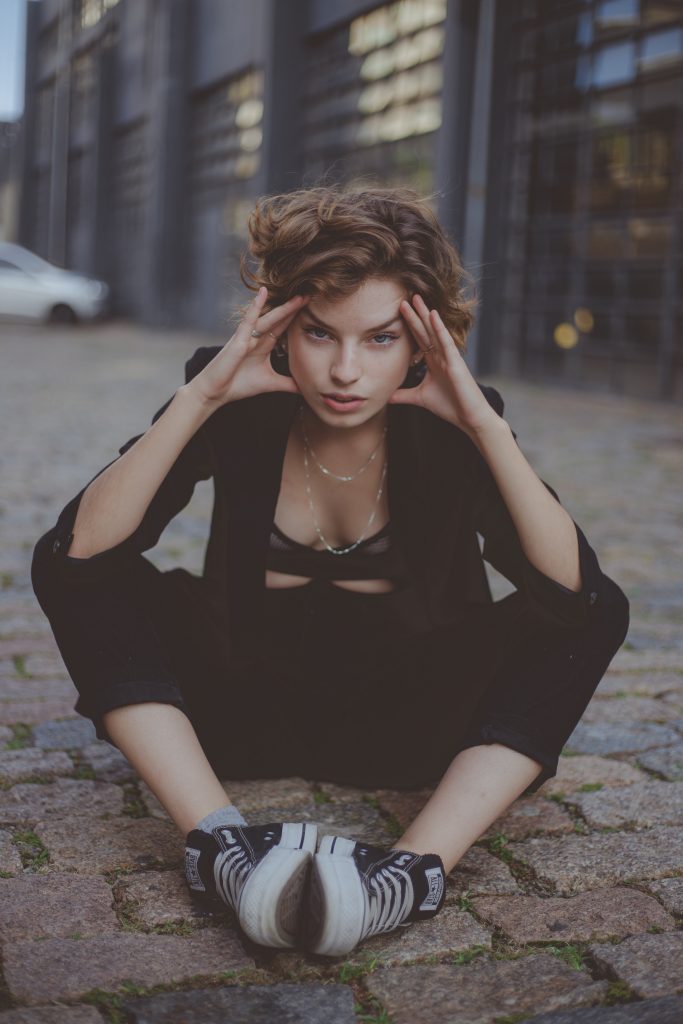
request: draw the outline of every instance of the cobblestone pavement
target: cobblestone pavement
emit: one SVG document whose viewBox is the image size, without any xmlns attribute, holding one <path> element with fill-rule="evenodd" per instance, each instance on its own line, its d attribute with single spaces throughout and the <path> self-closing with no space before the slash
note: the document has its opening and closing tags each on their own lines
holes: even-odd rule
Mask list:
<svg viewBox="0 0 683 1024">
<path fill-rule="evenodd" d="M 492 378 L 506 400 L 506 414 L 534 468 L 555 488 L 631 601 L 632 628 L 562 756 L 559 774 L 531 797 L 521 798 L 471 848 L 450 876 L 447 906 L 436 919 L 363 944 L 346 959 L 328 961 L 295 952 L 265 951 L 240 938 L 228 913 L 201 911 L 191 904 L 182 875 L 182 839 L 151 793 L 113 746 L 95 740 L 91 725 L 72 711 L 76 695 L 29 583 L 32 546 L 63 506 L 133 435 L 146 429 L 153 413 L 183 380 L 183 361 L 209 337 L 107 324 L 91 330 L 4 329 L 0 343 L 3 446 L 0 564 L 0 935 L 2 950 L 0 1024 L 94 1024 L 101 1021 L 166 1022 L 271 1021 L 483 1024 L 517 1021 L 539 1024 L 672 1024 L 683 1015 L 683 408 L 609 396 L 576 394 Z M 364 793 L 296 778 L 225 786 L 252 823 L 281 815 L 317 821 L 321 828 L 386 843 L 407 823 L 426 793 Z M 191 505 L 168 529 L 150 558 L 162 569 L 178 564 L 200 573 L 211 491 L 202 483 Z M 494 580 L 499 597 L 507 587 Z"/>
</svg>

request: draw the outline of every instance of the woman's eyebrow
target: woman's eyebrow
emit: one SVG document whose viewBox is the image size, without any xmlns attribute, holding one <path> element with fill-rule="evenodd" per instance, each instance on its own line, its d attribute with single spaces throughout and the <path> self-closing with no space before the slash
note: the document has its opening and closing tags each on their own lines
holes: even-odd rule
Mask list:
<svg viewBox="0 0 683 1024">
<path fill-rule="evenodd" d="M 401 319 L 400 315 L 396 315 L 394 318 L 383 324 L 367 329 L 365 333 L 376 333 L 400 321 Z M 334 328 L 330 327 L 315 314 L 312 309 L 309 308 L 305 310 L 305 315 L 309 315 L 321 326 L 327 330 L 334 332 Z"/>
</svg>

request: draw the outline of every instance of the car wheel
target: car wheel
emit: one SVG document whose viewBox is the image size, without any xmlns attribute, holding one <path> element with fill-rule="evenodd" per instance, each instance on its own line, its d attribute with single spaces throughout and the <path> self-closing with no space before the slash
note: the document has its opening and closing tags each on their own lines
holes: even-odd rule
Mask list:
<svg viewBox="0 0 683 1024">
<path fill-rule="evenodd" d="M 77 317 L 73 309 L 69 306 L 65 304 L 59 304 L 51 309 L 48 319 L 50 323 L 57 324 L 72 324 L 77 321 Z"/>
</svg>

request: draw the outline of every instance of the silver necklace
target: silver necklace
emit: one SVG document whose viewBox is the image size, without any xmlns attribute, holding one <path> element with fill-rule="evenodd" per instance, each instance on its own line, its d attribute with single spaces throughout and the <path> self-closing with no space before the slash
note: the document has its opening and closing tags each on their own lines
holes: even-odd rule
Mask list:
<svg viewBox="0 0 683 1024">
<path fill-rule="evenodd" d="M 375 520 L 378 508 L 384 487 L 384 479 L 387 469 L 388 462 L 385 458 L 374 508 L 364 530 L 358 539 L 345 548 L 334 548 L 328 542 L 317 520 L 310 488 L 310 472 L 308 468 L 308 444 L 304 444 L 303 457 L 303 463 L 306 476 L 306 495 L 316 534 L 328 550 L 334 555 L 346 555 L 360 544 Z"/>
<path fill-rule="evenodd" d="M 303 407 L 303 404 L 300 408 L 300 416 L 305 446 L 307 447 L 321 472 L 337 480 L 344 482 L 351 481 L 361 475 L 370 463 L 374 460 L 379 449 L 383 442 L 389 425 L 385 425 L 382 436 L 375 449 L 371 454 L 366 462 L 357 472 L 352 475 L 338 475 L 321 464 L 316 455 L 310 443 L 306 429 Z"/>
</svg>

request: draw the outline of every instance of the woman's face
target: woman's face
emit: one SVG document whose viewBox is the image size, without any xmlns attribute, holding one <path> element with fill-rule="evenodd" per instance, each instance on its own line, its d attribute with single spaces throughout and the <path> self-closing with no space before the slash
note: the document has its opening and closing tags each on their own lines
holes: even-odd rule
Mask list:
<svg viewBox="0 0 683 1024">
<path fill-rule="evenodd" d="M 382 411 L 391 396 L 403 382 L 417 347 L 399 310 L 399 304 L 406 296 L 404 288 L 394 280 L 370 278 L 346 298 L 327 301 L 320 296 L 313 296 L 287 329 L 287 347 L 290 371 L 308 405 L 320 419 L 331 426 L 346 428 L 358 426 Z M 364 400 L 346 411 L 329 406 L 323 396 L 330 393 L 359 396 Z"/>
</svg>

